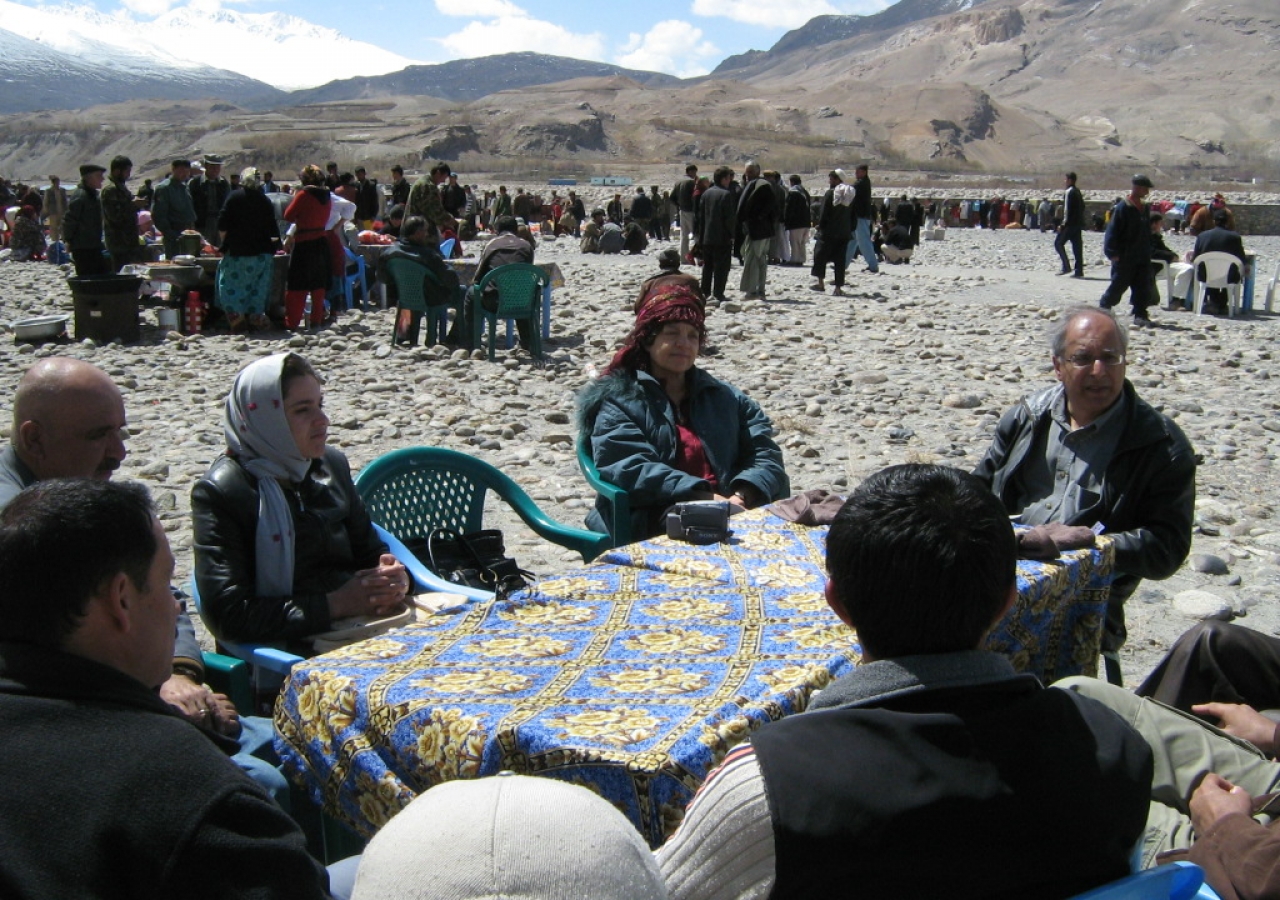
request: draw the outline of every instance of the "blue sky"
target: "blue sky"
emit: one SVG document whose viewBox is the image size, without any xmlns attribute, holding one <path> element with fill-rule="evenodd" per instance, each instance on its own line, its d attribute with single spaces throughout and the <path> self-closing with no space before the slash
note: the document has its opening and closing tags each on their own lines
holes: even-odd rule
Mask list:
<svg viewBox="0 0 1280 900">
<path fill-rule="evenodd" d="M 380 0 L 306 0 L 185 0 L 201 7 L 219 6 L 244 13 L 283 12 L 339 31 L 351 38 L 372 43 L 407 58 L 426 63 L 526 50 L 607 62 L 686 77 L 706 73 L 727 56 L 751 49 L 767 49 L 784 33 L 821 14 L 871 14 L 891 4 L 888 0 L 590 0 Z M 141 17 L 154 16 L 186 3 L 169 0 L 98 0 L 97 7 L 105 12 L 122 7 Z"/>
</svg>

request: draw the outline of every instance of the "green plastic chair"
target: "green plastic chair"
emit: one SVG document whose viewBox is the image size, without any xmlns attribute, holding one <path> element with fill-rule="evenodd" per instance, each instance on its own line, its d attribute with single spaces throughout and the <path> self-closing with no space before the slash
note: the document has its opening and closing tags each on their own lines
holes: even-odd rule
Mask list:
<svg viewBox="0 0 1280 900">
<path fill-rule="evenodd" d="M 629 493 L 625 490 L 604 480 L 592 458 L 588 441 L 580 438 L 577 444 L 577 460 L 580 468 L 590 486 L 605 500 L 609 507 L 606 523 L 611 537 L 610 547 L 621 546 L 632 542 L 631 523 L 631 511 Z"/>
<path fill-rule="evenodd" d="M 236 707 L 246 715 L 252 713 L 255 709 L 250 667 L 246 661 L 233 657 L 206 651 L 202 655 L 206 681 L 215 691 L 226 695 Z"/>
<path fill-rule="evenodd" d="M 427 537 L 433 528 L 445 528 L 464 533 L 481 530 L 486 494 L 491 489 L 508 504 L 533 531 L 546 540 L 577 551 L 588 562 L 610 547 L 610 536 L 587 530 L 568 527 L 549 518 L 516 482 L 491 465 L 466 453 L 436 447 L 414 447 L 393 451 L 374 460 L 361 471 L 355 483 L 372 520 L 399 540 Z M 441 590 L 458 591 L 456 587 L 444 581 Z"/>
<path fill-rule="evenodd" d="M 427 329 L 427 346 L 441 342 L 444 336 L 441 332 L 447 321 L 447 310 L 453 308 L 457 316 L 462 316 L 462 298 L 457 298 L 451 303 L 428 305 L 425 290 L 424 280 L 429 280 L 438 286 L 442 286 L 435 274 L 426 266 L 407 258 L 394 258 L 387 262 L 387 271 L 397 290 L 397 308 L 425 313 Z M 393 341 L 395 338 L 395 324 L 398 314 L 393 320 Z"/>
<path fill-rule="evenodd" d="M 541 331 L 539 318 L 543 288 L 549 283 L 549 276 L 537 266 L 523 263 L 513 263 L 500 266 L 487 273 L 480 282 L 472 287 L 473 296 L 472 345 L 479 348 L 483 324 L 487 320 L 489 333 L 488 358 L 492 362 L 495 358 L 497 320 L 527 320 L 530 324 L 531 352 L 536 359 L 542 358 Z M 483 308 L 481 299 L 485 289 L 491 283 L 495 284 L 498 291 L 498 306 L 496 312 L 490 312 Z"/>
</svg>

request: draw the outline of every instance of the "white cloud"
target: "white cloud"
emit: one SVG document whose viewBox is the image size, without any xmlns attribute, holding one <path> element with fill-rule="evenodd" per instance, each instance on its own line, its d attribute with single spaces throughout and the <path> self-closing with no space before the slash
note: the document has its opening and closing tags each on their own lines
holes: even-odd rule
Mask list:
<svg viewBox="0 0 1280 900">
<path fill-rule="evenodd" d="M 721 54 L 715 45 L 703 39 L 703 32 L 692 24 L 681 20 L 665 20 L 656 24 L 644 35 L 633 33 L 614 61 L 619 65 L 634 69 L 663 72 L 681 77 L 691 77 L 704 74 L 711 70 L 708 61 L 718 61 Z"/>
<path fill-rule="evenodd" d="M 490 18 L 527 16 L 526 12 L 508 0 L 435 0 L 436 9 L 441 15 L 472 18 Z"/>
<path fill-rule="evenodd" d="M 797 28 L 816 16 L 846 13 L 875 12 L 889 4 L 876 0 L 860 0 L 854 3 L 841 3 L 846 7 L 857 7 L 852 9 L 840 9 L 825 0 L 693 0 L 692 11 L 696 16 L 721 17 L 748 24 L 780 28 Z"/>
<path fill-rule="evenodd" d="M 553 23 L 520 15 L 499 17 L 487 22 L 471 22 L 459 31 L 437 40 L 455 58 L 470 58 L 516 52 L 529 51 L 588 60 L 604 59 L 605 45 L 604 36 L 598 33 L 577 34 Z"/>
</svg>

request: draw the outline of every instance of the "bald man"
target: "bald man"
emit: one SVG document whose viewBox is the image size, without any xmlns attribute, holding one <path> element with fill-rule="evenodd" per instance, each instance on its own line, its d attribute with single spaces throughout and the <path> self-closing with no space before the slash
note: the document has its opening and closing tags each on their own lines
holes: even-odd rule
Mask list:
<svg viewBox="0 0 1280 900">
<path fill-rule="evenodd" d="M 109 480 L 126 457 L 126 415 L 120 390 L 106 373 L 85 361 L 64 357 L 53 357 L 39 361 L 24 374 L 14 395 L 14 416 L 10 444 L 0 454 L 0 510 L 29 485 L 52 478 L 81 477 Z M 265 720 L 242 722 L 230 699 L 205 687 L 202 655 L 190 617 L 183 608 L 178 615 L 171 675 L 160 687 L 160 696 L 192 723 L 240 739 L 244 753 L 235 760 L 278 798 L 287 793 L 287 784 L 270 763 L 251 755 L 270 743 L 270 726 Z"/>
<path fill-rule="evenodd" d="M 106 481 L 128 455 L 124 445 L 126 419 L 122 397 L 117 387 L 102 370 L 77 359 L 54 357 L 37 362 L 21 379 L 14 398 L 14 418 L 10 444 L 0 455 L 0 509 L 7 505 L 22 489 L 39 480 L 62 477 L 91 477 Z"/>
</svg>

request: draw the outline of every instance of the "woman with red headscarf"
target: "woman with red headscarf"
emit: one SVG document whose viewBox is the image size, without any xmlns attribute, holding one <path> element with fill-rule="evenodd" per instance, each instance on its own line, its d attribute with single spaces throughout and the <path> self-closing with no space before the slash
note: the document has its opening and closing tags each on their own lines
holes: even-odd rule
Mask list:
<svg viewBox="0 0 1280 900">
<path fill-rule="evenodd" d="M 641 539 L 661 533 L 664 510 L 678 501 L 720 499 L 749 509 L 788 495 L 790 486 L 770 420 L 752 399 L 694 365 L 706 338 L 702 296 L 682 284 L 652 290 L 638 310 L 634 327 L 602 375 L 584 388 L 579 397 L 579 432 L 604 480 L 628 491 L 632 507 L 632 534 Z M 588 528 L 607 533 L 602 499 L 587 517 Z"/>
</svg>

